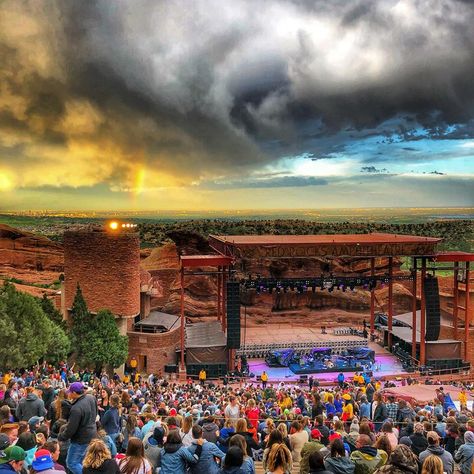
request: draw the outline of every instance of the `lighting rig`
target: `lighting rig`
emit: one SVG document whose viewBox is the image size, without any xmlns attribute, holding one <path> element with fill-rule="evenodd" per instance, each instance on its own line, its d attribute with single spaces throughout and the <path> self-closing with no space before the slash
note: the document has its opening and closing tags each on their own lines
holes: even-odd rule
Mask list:
<svg viewBox="0 0 474 474">
<path fill-rule="evenodd" d="M 245 290 L 255 290 L 257 294 L 266 292 L 271 293 L 274 291 L 277 293 L 292 291 L 301 294 L 310 290 L 314 293 L 318 290 L 331 292 L 336 289 L 344 292 L 347 290 L 355 291 L 356 286 L 368 290 L 374 290 L 379 283 L 382 287 L 390 282 L 390 277 L 387 275 L 383 275 L 363 277 L 325 276 L 306 278 L 286 278 L 282 279 L 268 278 L 262 278 L 259 274 L 255 278 L 249 275 L 247 279 L 242 279 L 240 282 L 241 288 Z M 392 281 L 413 281 L 413 275 L 397 276 L 392 277 Z"/>
</svg>

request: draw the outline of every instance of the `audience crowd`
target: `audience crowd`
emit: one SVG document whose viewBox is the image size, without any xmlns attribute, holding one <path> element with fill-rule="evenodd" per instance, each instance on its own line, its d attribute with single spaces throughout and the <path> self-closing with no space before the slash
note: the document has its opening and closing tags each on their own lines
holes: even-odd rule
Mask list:
<svg viewBox="0 0 474 474">
<path fill-rule="evenodd" d="M 28 371 L 3 373 L 0 378 L 0 474 L 26 473 L 59 474 L 66 472 L 73 474 L 255 474 L 256 461 L 263 463 L 264 473 L 281 474 L 296 472 L 303 474 L 453 474 L 455 470 L 463 474 L 473 474 L 474 440 L 474 416 L 468 408 L 469 386 L 462 389 L 455 405 L 451 399 L 448 385 L 437 387 L 435 399 L 424 405 L 385 395 L 382 384 L 358 373 L 351 381 L 338 380 L 334 387 L 320 387 L 312 382 L 310 387 L 270 383 L 267 378 L 263 384 L 216 384 L 199 377 L 199 382 L 176 383 L 155 375 L 143 376 L 136 374 L 110 377 L 104 372 L 99 375 L 85 371 L 77 373 L 65 364 L 58 368 L 44 365 Z"/>
</svg>

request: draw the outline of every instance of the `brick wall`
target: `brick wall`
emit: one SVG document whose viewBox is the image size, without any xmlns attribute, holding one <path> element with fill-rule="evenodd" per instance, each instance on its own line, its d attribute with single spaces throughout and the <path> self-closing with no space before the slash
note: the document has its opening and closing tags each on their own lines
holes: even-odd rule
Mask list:
<svg viewBox="0 0 474 474">
<path fill-rule="evenodd" d="M 129 342 L 129 358 L 135 357 L 139 363 L 138 370 L 145 370 L 149 373 L 156 373 L 160 372 L 164 373 L 164 366 L 167 364 L 176 364 L 176 355 L 175 351 L 180 345 L 180 327 L 166 333 L 150 334 L 130 331 L 128 332 Z M 146 357 L 146 368 L 143 367 L 144 361 L 144 357 Z"/>
<path fill-rule="evenodd" d="M 89 229 L 76 231 L 68 231 L 64 233 L 64 260 L 66 308 L 71 308 L 76 291 L 76 287 L 79 282 L 89 310 L 95 312 L 104 308 L 110 309 L 115 315 L 123 317 L 135 317 L 140 311 L 140 268 L 139 237 L 138 233 L 124 231 L 110 232 L 102 230 Z"/>
</svg>

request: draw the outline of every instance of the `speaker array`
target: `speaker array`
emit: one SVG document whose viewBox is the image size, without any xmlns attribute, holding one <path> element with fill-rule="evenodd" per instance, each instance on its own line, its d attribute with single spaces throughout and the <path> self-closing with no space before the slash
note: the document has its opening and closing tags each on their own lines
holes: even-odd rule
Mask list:
<svg viewBox="0 0 474 474">
<path fill-rule="evenodd" d="M 440 306 L 438 282 L 437 278 L 432 277 L 424 279 L 424 293 L 426 305 L 426 330 L 425 341 L 436 341 L 439 339 L 440 329 Z"/>
<path fill-rule="evenodd" d="M 241 342 L 241 333 L 240 310 L 241 305 L 240 298 L 240 286 L 239 282 L 232 282 L 227 282 L 226 292 L 227 290 L 227 302 L 226 306 L 227 316 L 227 349 L 239 349 Z"/>
</svg>

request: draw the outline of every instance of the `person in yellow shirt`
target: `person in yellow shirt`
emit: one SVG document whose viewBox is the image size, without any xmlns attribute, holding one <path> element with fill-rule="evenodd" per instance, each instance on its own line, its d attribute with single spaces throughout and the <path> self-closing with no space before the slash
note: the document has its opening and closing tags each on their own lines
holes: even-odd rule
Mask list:
<svg viewBox="0 0 474 474">
<path fill-rule="evenodd" d="M 201 385 L 204 385 L 207 376 L 206 372 L 203 367 L 199 373 L 199 381 Z"/>
<path fill-rule="evenodd" d="M 284 409 L 289 409 L 293 406 L 293 402 L 291 398 L 287 393 L 283 393 L 282 395 L 282 399 L 279 403 L 279 405 L 282 411 L 286 410 Z"/>
<path fill-rule="evenodd" d="M 463 388 L 459 394 L 458 399 L 460 403 L 460 407 L 462 411 L 463 410 L 467 409 L 467 394 L 464 388 Z"/>
<path fill-rule="evenodd" d="M 354 410 L 352 402 L 350 395 L 346 394 L 342 396 L 344 400 L 344 405 L 342 411 L 342 418 L 341 416 L 342 421 L 351 421 L 353 418 L 354 414 Z"/>
<path fill-rule="evenodd" d="M 12 377 L 12 376 L 10 372 L 6 372 L 3 377 L 3 383 L 8 386 L 9 383 Z"/>
<path fill-rule="evenodd" d="M 375 386 L 376 391 L 379 391 L 382 387 L 382 385 L 380 381 L 376 381 Z"/>
<path fill-rule="evenodd" d="M 268 373 L 267 375 L 266 371 L 263 371 L 261 376 L 262 388 L 265 389 L 268 382 Z"/>
<path fill-rule="evenodd" d="M 123 383 L 128 384 L 130 383 L 130 377 L 128 373 L 124 373 L 126 374 L 124 375 L 122 381 L 123 379 Z"/>
</svg>

